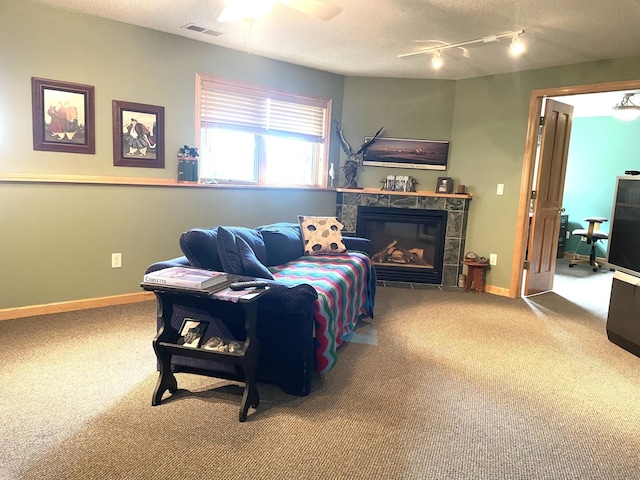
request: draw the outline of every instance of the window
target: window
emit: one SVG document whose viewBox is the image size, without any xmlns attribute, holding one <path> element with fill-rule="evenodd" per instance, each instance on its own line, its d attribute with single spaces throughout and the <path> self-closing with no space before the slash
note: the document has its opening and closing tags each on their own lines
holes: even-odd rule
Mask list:
<svg viewBox="0 0 640 480">
<path fill-rule="evenodd" d="M 270 185 L 303 186 L 327 186 L 328 127 L 330 119 L 331 100 L 295 95 L 266 89 L 252 85 L 235 83 L 217 78 L 198 74 L 197 111 L 197 127 L 200 158 L 200 181 L 207 182 Z"/>
</svg>

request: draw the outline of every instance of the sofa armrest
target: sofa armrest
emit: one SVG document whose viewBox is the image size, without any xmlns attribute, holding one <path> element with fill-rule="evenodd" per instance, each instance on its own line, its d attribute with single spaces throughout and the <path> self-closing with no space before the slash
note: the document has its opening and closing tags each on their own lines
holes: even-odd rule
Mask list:
<svg viewBox="0 0 640 480">
<path fill-rule="evenodd" d="M 149 266 L 145 272 L 145 274 L 149 273 L 166 268 L 173 267 L 187 267 L 191 266 L 185 255 L 180 257 L 177 257 L 173 259 L 162 261 L 156 262 Z"/>
<path fill-rule="evenodd" d="M 370 240 L 365 238 L 359 237 L 353 237 L 343 236 L 343 242 L 347 248 L 347 250 L 354 251 L 359 251 L 371 256 L 371 244 Z"/>
</svg>

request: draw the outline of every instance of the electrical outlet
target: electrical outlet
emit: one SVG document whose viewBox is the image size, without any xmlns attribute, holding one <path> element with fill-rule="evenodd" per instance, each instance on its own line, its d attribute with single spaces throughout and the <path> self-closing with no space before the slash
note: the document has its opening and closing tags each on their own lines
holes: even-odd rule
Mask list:
<svg viewBox="0 0 640 480">
<path fill-rule="evenodd" d="M 497 265 L 497 254 L 491 253 L 490 256 L 489 261 L 490 265 Z"/>
<path fill-rule="evenodd" d="M 120 253 L 112 253 L 112 258 L 111 260 L 112 268 L 121 268 L 122 266 L 122 254 Z"/>
<path fill-rule="evenodd" d="M 497 195 L 503 195 L 504 193 L 504 184 L 498 184 L 497 187 Z"/>
</svg>

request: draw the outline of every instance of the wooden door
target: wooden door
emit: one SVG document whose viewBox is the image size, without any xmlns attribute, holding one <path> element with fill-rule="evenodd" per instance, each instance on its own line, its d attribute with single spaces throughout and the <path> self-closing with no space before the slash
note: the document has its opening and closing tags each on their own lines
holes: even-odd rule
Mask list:
<svg viewBox="0 0 640 480">
<path fill-rule="evenodd" d="M 560 217 L 562 210 L 562 201 L 571 128 L 573 107 L 547 98 L 545 102 L 544 122 L 542 131 L 535 184 L 536 197 L 533 201 L 533 207 L 529 235 L 527 259 L 529 266 L 526 272 L 524 295 L 531 295 L 552 289 L 555 271 L 558 239 L 560 228 Z"/>
</svg>

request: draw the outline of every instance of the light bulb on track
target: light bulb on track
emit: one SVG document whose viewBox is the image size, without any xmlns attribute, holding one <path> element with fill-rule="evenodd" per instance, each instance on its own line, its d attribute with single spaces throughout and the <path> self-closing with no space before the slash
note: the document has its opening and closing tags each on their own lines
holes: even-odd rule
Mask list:
<svg viewBox="0 0 640 480">
<path fill-rule="evenodd" d="M 441 68 L 443 64 L 443 63 L 440 52 L 436 51 L 433 56 L 431 62 L 433 68 L 437 70 Z"/>
</svg>

